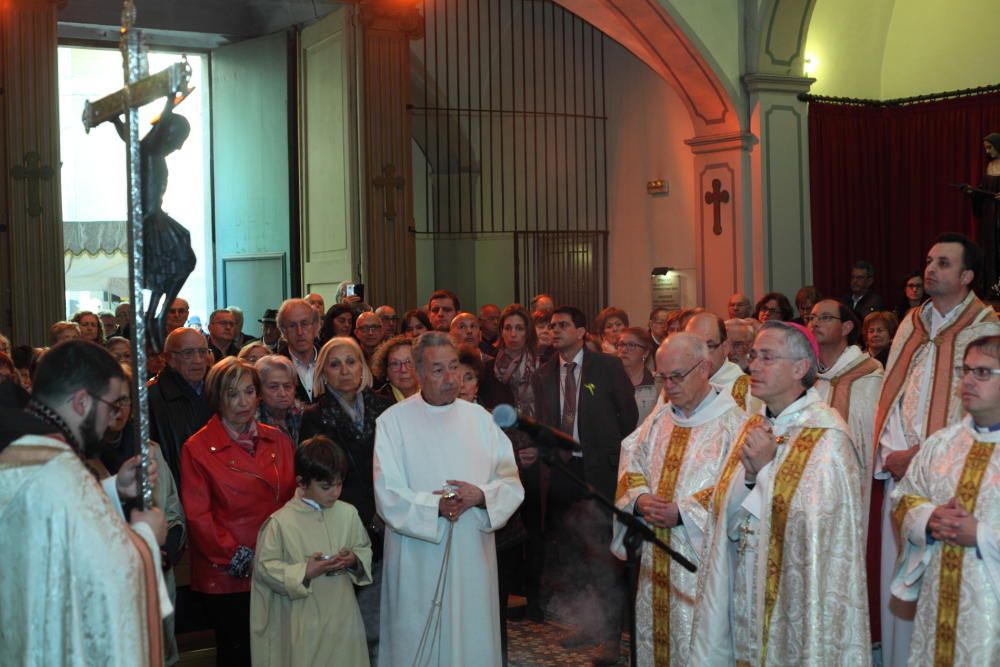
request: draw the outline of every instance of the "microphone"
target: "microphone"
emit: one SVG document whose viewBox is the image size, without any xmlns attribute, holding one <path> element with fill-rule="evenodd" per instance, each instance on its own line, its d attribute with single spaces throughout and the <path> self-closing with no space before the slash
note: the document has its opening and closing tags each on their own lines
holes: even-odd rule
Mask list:
<svg viewBox="0 0 1000 667">
<path fill-rule="evenodd" d="M 571 436 L 561 431 L 540 423 L 528 416 L 519 414 L 515 408 L 508 404 L 498 404 L 492 414 L 495 424 L 501 428 L 513 428 L 529 435 L 536 439 L 542 446 L 555 444 L 560 449 L 579 452 L 583 449 Z"/>
</svg>

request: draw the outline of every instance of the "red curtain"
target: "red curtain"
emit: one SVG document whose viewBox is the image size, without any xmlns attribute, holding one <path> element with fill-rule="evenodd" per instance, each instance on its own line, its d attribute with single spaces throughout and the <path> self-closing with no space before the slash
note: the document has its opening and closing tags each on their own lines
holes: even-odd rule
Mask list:
<svg viewBox="0 0 1000 667">
<path fill-rule="evenodd" d="M 904 277 L 909 272 L 922 269 L 927 251 L 938 233 L 956 230 L 978 240 L 978 228 L 967 197 L 948 184 L 966 182 L 977 184 L 985 171 L 986 159 L 981 139 L 990 132 L 1000 132 L 1000 92 L 896 107 L 853 106 L 816 102 L 809 104 L 809 135 L 812 237 L 814 282 L 822 295 L 836 298 L 848 293 L 850 265 L 860 258 L 872 262 L 876 270 L 874 290 L 882 295 L 891 308 L 902 302 Z"/>
</svg>

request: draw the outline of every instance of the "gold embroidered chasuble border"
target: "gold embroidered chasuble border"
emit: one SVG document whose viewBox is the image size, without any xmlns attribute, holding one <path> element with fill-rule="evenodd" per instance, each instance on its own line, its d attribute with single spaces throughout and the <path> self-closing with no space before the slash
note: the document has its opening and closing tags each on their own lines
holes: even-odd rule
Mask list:
<svg viewBox="0 0 1000 667">
<path fill-rule="evenodd" d="M 934 665 L 950 665 L 954 664 L 956 629 L 961 592 L 962 568 L 965 556 L 973 552 L 963 546 L 943 543 L 942 548 L 940 581 L 939 585 Z M 967 456 L 955 495 L 961 507 L 972 515 L 975 510 L 983 477 L 994 451 L 995 444 L 976 441 L 972 446 Z"/>
<path fill-rule="evenodd" d="M 658 548 L 653 550 L 653 622 L 654 660 L 656 667 L 670 665 L 670 634 L 669 629 L 670 607 L 670 556 Z M 692 430 L 688 427 L 673 427 L 657 490 L 657 496 L 669 501 L 673 501 L 677 481 Z M 654 528 L 656 536 L 669 546 L 671 529 Z"/>
<path fill-rule="evenodd" d="M 746 411 L 747 396 L 749 391 L 750 383 L 750 376 L 745 374 L 739 377 L 734 381 L 731 394 L 736 403 L 742 410 Z"/>
<path fill-rule="evenodd" d="M 761 665 L 766 664 L 770 621 L 779 590 L 785 533 L 791 502 L 815 446 L 827 429 L 823 428 L 805 428 L 799 434 L 778 471 L 775 478 L 773 495 L 771 503 L 771 517 L 769 531 L 769 538 L 762 638 Z"/>
</svg>

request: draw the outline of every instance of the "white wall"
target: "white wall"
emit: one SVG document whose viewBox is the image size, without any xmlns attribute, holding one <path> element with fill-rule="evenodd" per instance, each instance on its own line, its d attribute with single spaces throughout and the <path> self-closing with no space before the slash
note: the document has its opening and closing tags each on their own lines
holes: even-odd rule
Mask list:
<svg viewBox="0 0 1000 667">
<path fill-rule="evenodd" d="M 633 324 L 642 325 L 647 321 L 652 299 L 650 273 L 655 266 L 669 266 L 680 270 L 694 269 L 696 260 L 693 154 L 684 141 L 695 134 L 690 118 L 674 90 L 624 48 L 610 41 L 606 47 L 608 199 L 610 231 L 610 303 L 627 311 Z M 660 177 L 669 181 L 670 195 L 653 197 L 646 193 L 646 182 Z M 684 271 L 683 275 L 691 277 L 683 281 L 687 304 L 696 305 L 696 285 L 693 272 Z"/>
</svg>

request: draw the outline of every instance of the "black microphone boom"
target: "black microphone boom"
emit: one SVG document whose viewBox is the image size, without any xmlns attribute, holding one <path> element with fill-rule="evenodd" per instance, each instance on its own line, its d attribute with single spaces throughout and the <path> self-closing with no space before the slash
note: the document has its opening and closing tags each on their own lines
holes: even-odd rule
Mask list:
<svg viewBox="0 0 1000 667">
<path fill-rule="evenodd" d="M 501 428 L 513 428 L 532 436 L 542 446 L 554 444 L 561 449 L 578 452 L 582 449 L 579 443 L 570 436 L 561 431 L 540 423 L 530 417 L 518 413 L 514 407 L 508 404 L 501 404 L 496 406 L 492 414 L 494 422 Z"/>
</svg>

